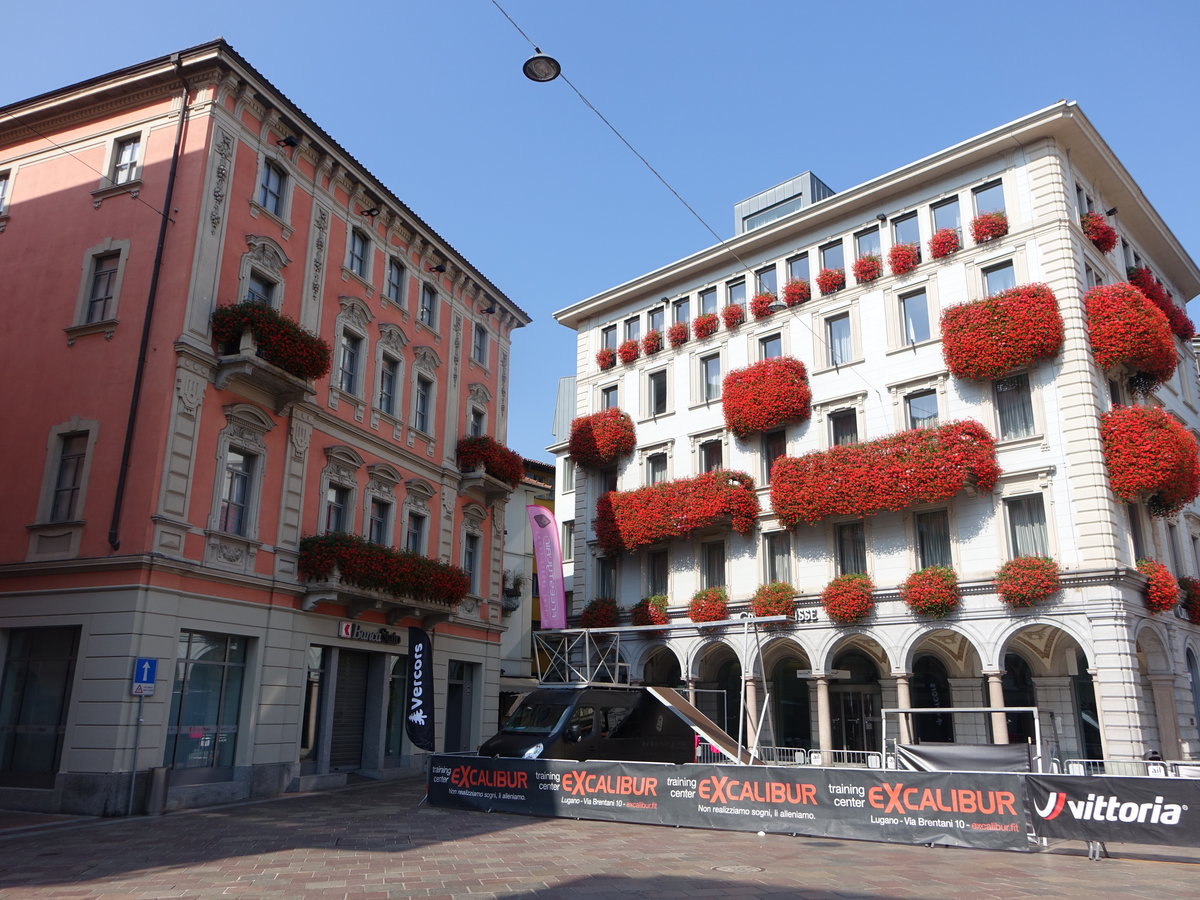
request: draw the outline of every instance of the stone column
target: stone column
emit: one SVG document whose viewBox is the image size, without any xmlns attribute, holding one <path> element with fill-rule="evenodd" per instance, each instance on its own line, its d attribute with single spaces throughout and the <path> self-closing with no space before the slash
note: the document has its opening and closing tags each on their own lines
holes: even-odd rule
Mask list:
<svg viewBox="0 0 1200 900">
<path fill-rule="evenodd" d="M 1101 755 L 1106 758 L 1110 755 L 1108 749 L 1107 729 L 1105 725 L 1104 706 L 1099 701 L 1099 694 L 1097 683 L 1096 668 L 1090 668 L 1086 670 L 1093 686 L 1093 693 L 1097 700 L 1096 705 L 1096 714 L 1101 742 Z M 1082 734 L 1081 736 L 1081 746 L 1082 744 Z"/>
<path fill-rule="evenodd" d="M 909 679 L 911 673 L 894 673 L 897 693 L 897 707 L 904 709 L 911 708 L 911 699 Z M 899 742 L 905 744 L 912 742 L 911 716 L 902 713 L 898 715 L 899 731 Z"/>
<path fill-rule="evenodd" d="M 696 703 L 696 690 L 697 680 L 693 677 L 689 676 L 686 680 L 686 693 L 688 702 L 694 706 Z"/>
<path fill-rule="evenodd" d="M 829 686 L 827 675 L 817 675 L 815 678 L 817 690 L 817 703 L 819 746 L 821 753 L 822 765 L 830 765 L 832 761 L 832 729 L 830 711 Z"/>
<path fill-rule="evenodd" d="M 1181 752 L 1177 710 L 1175 700 L 1175 676 L 1170 674 L 1151 674 L 1146 676 L 1150 684 L 1158 726 L 1160 747 L 1146 749 L 1157 749 L 1164 760 L 1180 759 Z"/>
<path fill-rule="evenodd" d="M 745 746 L 750 747 L 754 745 L 758 722 L 757 681 L 756 676 L 744 676 L 744 685 L 746 733 Z"/>
<path fill-rule="evenodd" d="M 1002 681 L 1003 673 L 999 671 L 984 671 L 988 684 L 989 701 L 987 705 L 995 707 L 1001 707 L 1005 705 Z M 993 744 L 1009 744 L 1006 716 L 1004 712 L 992 712 Z"/>
</svg>

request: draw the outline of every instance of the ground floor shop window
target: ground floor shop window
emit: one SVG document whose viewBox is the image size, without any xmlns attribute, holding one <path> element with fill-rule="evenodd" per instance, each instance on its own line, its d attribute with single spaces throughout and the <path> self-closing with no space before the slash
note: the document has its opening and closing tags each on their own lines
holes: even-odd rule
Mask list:
<svg viewBox="0 0 1200 900">
<path fill-rule="evenodd" d="M 237 636 L 185 631 L 179 637 L 175 676 L 164 763 L 176 770 L 173 780 L 178 784 L 181 772 L 189 770 L 205 770 L 199 779 L 231 777 L 236 745 L 246 658 L 247 639 Z"/>
<path fill-rule="evenodd" d="M 74 627 L 17 629 L 9 631 L 2 678 L 0 676 L 0 785 L 40 788 L 52 787 L 58 770 L 72 685 L 79 630 Z"/>
<path fill-rule="evenodd" d="M 444 735 L 444 753 L 470 749 L 474 712 L 475 685 L 479 668 L 478 664 L 451 659 L 448 664 L 445 737 Z"/>
<path fill-rule="evenodd" d="M 386 765 L 394 766 L 399 764 L 405 750 L 412 750 L 407 745 L 405 734 L 406 713 L 405 706 L 408 656 L 396 656 L 390 658 L 389 684 L 385 750 Z"/>
</svg>

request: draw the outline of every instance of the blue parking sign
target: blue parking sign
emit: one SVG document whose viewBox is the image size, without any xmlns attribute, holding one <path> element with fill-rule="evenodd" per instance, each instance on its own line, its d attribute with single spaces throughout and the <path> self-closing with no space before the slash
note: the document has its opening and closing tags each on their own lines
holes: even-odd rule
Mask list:
<svg viewBox="0 0 1200 900">
<path fill-rule="evenodd" d="M 132 688 L 131 693 L 135 696 L 150 696 L 154 694 L 158 659 L 154 658 L 136 658 L 132 681 Z"/>
</svg>

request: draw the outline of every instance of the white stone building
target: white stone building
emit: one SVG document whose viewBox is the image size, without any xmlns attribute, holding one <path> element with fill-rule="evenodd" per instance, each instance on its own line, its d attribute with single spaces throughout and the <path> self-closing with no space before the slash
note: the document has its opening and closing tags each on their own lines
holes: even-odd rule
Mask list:
<svg viewBox="0 0 1200 900">
<path fill-rule="evenodd" d="M 1167 759 L 1200 757 L 1200 630 L 1180 612 L 1149 613 L 1135 559 L 1157 558 L 1177 577 L 1200 575 L 1200 507 L 1193 503 L 1173 518 L 1151 518 L 1145 504 L 1124 504 L 1110 490 L 1098 418 L 1115 403 L 1162 405 L 1194 432 L 1200 424 L 1196 363 L 1187 342 L 1175 339 L 1180 362 L 1174 377 L 1147 398 L 1133 397 L 1121 371 L 1101 371 L 1091 357 L 1082 298 L 1089 287 L 1126 280 L 1126 266 L 1145 266 L 1181 301 L 1200 293 L 1200 271 L 1077 105 L 1065 101 L 836 194 L 807 174 L 737 205 L 735 237 L 560 310 L 556 319 L 578 332 L 574 414 L 582 417 L 616 404 L 636 422 L 636 449 L 611 469 L 576 468 L 567 456 L 567 435 L 556 430 L 557 510 L 572 532 L 574 613 L 593 597 L 612 595 L 626 609 L 648 594 L 668 593 L 674 627 L 666 638 L 622 641 L 633 680 L 726 691 L 732 732 L 742 695 L 751 734 L 765 705 L 763 744 L 828 750 L 879 747 L 882 707 L 1037 705 L 1050 749 L 1062 758 L 1138 757 L 1155 748 Z M 949 502 L 784 529 L 774 515 L 767 485 L 769 461 L 964 418 L 982 423 L 994 436 L 1001 475 L 993 491 L 962 490 Z M 720 526 L 606 559 L 592 530 L 597 501 L 606 490 L 627 491 L 714 468 L 745 471 L 755 479 L 762 512 L 746 536 Z M 938 326 L 943 309 L 1036 281 L 1052 288 L 1065 326 L 1061 352 L 997 382 L 961 380 L 948 372 Z M 813 405 L 809 420 L 742 441 L 724 428 L 720 380 L 731 371 L 782 353 L 807 365 Z M 822 297 L 814 282 L 810 301 L 742 324 L 601 370 L 596 352 L 726 306 L 840 266 L 846 270 L 846 288 Z M 743 611 L 760 584 L 787 580 L 797 591 L 795 623 L 744 642 L 739 628 L 703 633 L 688 624 L 686 607 L 696 589 L 724 584 L 733 614 Z M 992 578 L 1005 559 L 1024 554 L 1050 555 L 1058 562 L 1063 590 L 1042 605 L 1014 611 L 999 601 Z M 963 594 L 961 609 L 944 619 L 919 618 L 898 596 L 906 576 L 932 562 L 953 565 Z M 922 741 L 1023 741 L 1032 736 L 1032 717 L 1009 715 L 1007 722 L 966 715 L 928 717 L 914 726 Z M 831 579 L 846 571 L 866 571 L 875 583 L 875 611 L 859 626 L 829 620 L 818 598 Z M 849 273 L 856 257 L 916 242 L 923 258 L 913 271 L 859 285 Z M 1119 234 L 1119 246 L 1106 256 L 1081 232 L 1080 215 L 1103 213 Z M 1008 216 L 1006 236 L 976 244 L 967 225 L 978 213 L 1000 210 Z M 949 226 L 961 236 L 962 249 L 942 259 L 930 259 L 931 234 Z"/>
</svg>

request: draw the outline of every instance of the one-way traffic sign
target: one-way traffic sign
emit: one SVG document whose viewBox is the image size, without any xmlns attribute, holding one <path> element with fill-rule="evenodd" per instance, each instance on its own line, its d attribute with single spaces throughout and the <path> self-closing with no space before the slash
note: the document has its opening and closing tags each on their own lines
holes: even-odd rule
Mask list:
<svg viewBox="0 0 1200 900">
<path fill-rule="evenodd" d="M 131 693 L 135 696 L 150 696 L 154 694 L 155 688 L 156 673 L 158 660 L 154 658 L 136 658 L 134 668 Z"/>
</svg>

